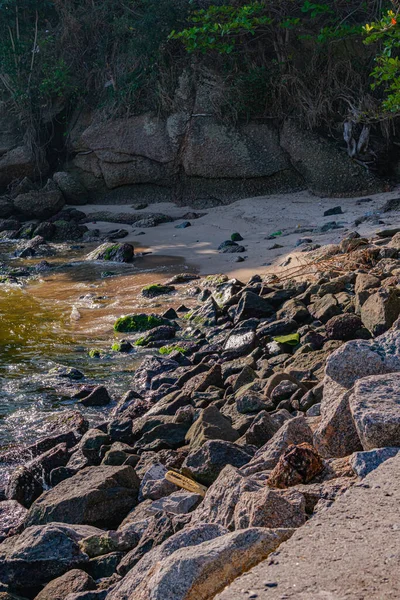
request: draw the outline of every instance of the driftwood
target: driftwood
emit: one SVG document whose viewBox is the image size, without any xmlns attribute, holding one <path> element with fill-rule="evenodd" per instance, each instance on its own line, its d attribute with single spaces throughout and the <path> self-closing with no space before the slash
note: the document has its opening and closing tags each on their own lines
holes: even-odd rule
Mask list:
<svg viewBox="0 0 400 600">
<path fill-rule="evenodd" d="M 165 475 L 165 479 L 181 488 L 186 490 L 200 495 L 204 497 L 208 488 L 183 475 L 174 471 L 168 471 Z"/>
</svg>

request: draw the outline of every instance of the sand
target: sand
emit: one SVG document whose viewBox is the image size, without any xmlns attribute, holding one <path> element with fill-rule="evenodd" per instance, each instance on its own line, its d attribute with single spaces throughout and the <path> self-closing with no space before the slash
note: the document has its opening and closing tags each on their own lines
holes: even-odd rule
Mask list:
<svg viewBox="0 0 400 600">
<path fill-rule="evenodd" d="M 337 243 L 351 231 L 356 231 L 363 236 L 369 236 L 379 229 L 400 226 L 400 212 L 380 213 L 380 209 L 387 200 L 400 197 L 400 186 L 390 192 L 372 195 L 369 202 L 359 202 L 367 197 L 349 198 L 319 198 L 306 191 L 297 193 L 243 199 L 226 206 L 220 206 L 199 211 L 207 214 L 198 219 L 191 220 L 191 228 L 177 229 L 180 220 L 141 230 L 127 225 L 120 225 L 130 233 L 123 241 L 134 243 L 135 247 L 159 255 L 184 257 L 189 271 L 194 269 L 202 275 L 221 273 L 246 281 L 254 272 L 261 275 L 282 269 L 290 256 L 294 261 L 299 250 L 296 244 L 300 238 L 308 238 L 321 245 Z M 179 207 L 171 203 L 155 203 L 140 212 L 126 205 L 88 205 L 83 208 L 87 215 L 99 211 L 140 213 L 144 215 L 153 212 L 179 217 L 194 209 L 189 206 Z M 244 254 L 220 254 L 217 246 L 229 238 L 233 232 L 239 232 L 244 239 L 239 243 L 247 248 Z M 322 226 L 331 220 L 344 227 L 325 233 L 316 233 L 305 229 Z M 114 223 L 100 222 L 91 222 L 86 225 L 92 229 L 98 228 L 105 233 L 119 226 Z M 354 220 L 366 214 L 377 213 L 374 219 L 355 227 Z M 344 214 L 323 217 L 325 210 L 341 205 Z M 273 240 L 265 239 L 278 230 L 283 232 Z M 237 256 L 245 257 L 245 262 L 236 263 Z M 280 244 L 282 248 L 270 249 L 275 244 Z M 144 235 L 138 236 L 139 231 L 144 231 Z M 303 260 L 306 255 L 301 253 Z"/>
</svg>

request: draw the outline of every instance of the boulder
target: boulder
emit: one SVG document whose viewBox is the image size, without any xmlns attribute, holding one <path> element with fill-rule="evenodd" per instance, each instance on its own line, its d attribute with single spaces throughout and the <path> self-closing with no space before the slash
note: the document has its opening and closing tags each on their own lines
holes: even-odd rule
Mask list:
<svg viewBox="0 0 400 600">
<path fill-rule="evenodd" d="M 39 191 L 32 191 L 18 195 L 13 201 L 15 209 L 24 217 L 28 219 L 39 219 L 44 220 L 58 213 L 63 207 L 65 203 L 63 196 L 59 190 L 43 190 Z"/>
<path fill-rule="evenodd" d="M 388 447 L 400 447 L 400 373 L 393 373 L 368 377 L 358 380 L 355 384 L 354 389 L 349 398 L 351 414 L 360 440 L 364 450 Z"/>
<path fill-rule="evenodd" d="M 177 492 L 173 493 L 166 497 L 164 497 L 154 501 L 148 509 L 148 512 L 154 514 L 160 512 L 165 512 L 170 514 L 181 515 L 189 513 L 201 502 L 202 498 L 199 494 L 188 492 L 184 490 L 180 490 Z"/>
<path fill-rule="evenodd" d="M 222 471 L 213 484 L 209 487 L 205 496 L 202 502 L 192 515 L 191 520 L 192 525 L 203 523 L 212 523 L 220 525 L 230 530 L 235 529 L 235 518 L 234 516 L 235 508 L 241 496 L 246 492 L 252 493 L 260 490 L 261 486 L 258 482 L 251 478 L 247 477 L 238 469 L 228 464 Z"/>
<path fill-rule="evenodd" d="M 273 436 L 279 428 L 273 418 L 267 411 L 263 410 L 254 417 L 254 419 L 247 430 L 239 441 L 239 443 L 243 442 L 243 443 L 255 446 L 259 448 L 268 442 Z"/>
<path fill-rule="evenodd" d="M 287 119 L 281 131 L 280 143 L 283 149 L 288 153 L 291 163 L 303 177 L 308 188 L 314 193 L 323 197 L 360 195 L 382 190 L 382 183 L 372 175 L 367 173 L 364 167 L 358 164 L 332 142 L 315 133 L 300 127 L 295 121 Z"/>
<path fill-rule="evenodd" d="M 399 316 L 400 312 L 400 299 L 394 289 L 386 289 L 382 288 L 369 296 L 361 307 L 361 319 L 365 327 L 375 336 L 379 336 L 390 328 Z"/>
<path fill-rule="evenodd" d="M 20 466 L 13 471 L 8 482 L 6 490 L 6 497 L 10 500 L 14 500 L 28 509 L 36 499 L 40 496 L 43 491 L 43 486 L 31 470 L 24 466 Z"/>
<path fill-rule="evenodd" d="M 361 478 L 363 478 L 378 467 L 387 460 L 396 456 L 400 449 L 399 447 L 386 447 L 382 448 L 379 448 L 368 451 L 356 452 L 350 457 L 350 464 L 355 473 Z"/>
<path fill-rule="evenodd" d="M 249 354 L 253 351 L 256 346 L 257 337 L 253 329 L 244 329 L 235 330 L 230 334 L 224 346 L 224 350 L 228 352 L 231 358 L 235 358 Z"/>
<path fill-rule="evenodd" d="M 14 182 L 18 179 L 21 180 L 25 178 L 35 179 L 39 174 L 46 175 L 49 165 L 45 159 L 41 159 L 38 161 L 29 147 L 25 145 L 18 145 L 17 147 L 8 149 L 5 153 L 0 152 L 0 187 L 5 187 Z"/>
<path fill-rule="evenodd" d="M 362 306 L 369 296 L 374 293 L 374 289 L 380 287 L 381 282 L 379 278 L 367 273 L 359 273 L 356 278 L 355 287 L 355 304 L 356 312 L 359 313 Z"/>
<path fill-rule="evenodd" d="M 81 404 L 86 407 L 97 406 L 105 406 L 109 404 L 112 400 L 105 386 L 96 386 L 89 394 L 80 400 Z"/>
<path fill-rule="evenodd" d="M 88 562 L 88 556 L 81 551 L 78 542 L 88 536 L 100 533 L 98 529 L 84 525 L 65 525 L 55 522 L 47 525 L 35 526 L 28 526 L 21 535 L 6 539 L 0 546 L 0 581 L 18 590 L 34 588 L 45 584 L 71 570 L 82 566 Z"/>
<path fill-rule="evenodd" d="M 131 568 L 124 578 L 122 582 L 117 585 L 112 592 L 114 596 L 110 596 L 107 600 L 126 600 L 132 597 L 132 594 L 141 589 L 145 580 L 158 564 L 162 563 L 176 551 L 182 549 L 186 550 L 191 547 L 197 547 L 206 541 L 214 539 L 227 533 L 227 529 L 222 526 L 204 523 L 194 527 L 185 528 L 184 530 L 174 534 L 158 546 L 150 549 L 144 557 Z"/>
<path fill-rule="evenodd" d="M 208 440 L 224 440 L 234 442 L 239 438 L 239 434 L 232 427 L 229 420 L 221 414 L 215 406 L 209 406 L 201 412 L 199 418 L 195 421 L 186 434 L 186 441 L 190 446 L 191 450 L 195 450 L 199 448 Z"/>
<path fill-rule="evenodd" d="M 60 577 L 55 579 L 46 585 L 44 589 L 35 597 L 35 600 L 65 600 L 68 594 L 91 590 L 96 590 L 96 584 L 92 577 L 82 570 L 76 569 L 72 569 Z"/>
<path fill-rule="evenodd" d="M 246 475 L 250 475 L 259 472 L 273 469 L 277 464 L 283 452 L 290 446 L 300 444 L 304 442 L 312 443 L 312 432 L 304 416 L 299 416 L 286 421 L 283 425 L 267 443 L 258 450 L 250 462 L 240 470 Z"/>
<path fill-rule="evenodd" d="M 55 521 L 66 523 L 97 525 L 111 528 L 119 524 L 137 502 L 139 486 L 139 480 L 132 466 L 111 467 L 107 466 L 85 468 L 72 477 L 60 483 L 54 488 L 46 492 L 32 505 L 27 516 L 27 526 L 34 525 L 40 525 Z"/>
<path fill-rule="evenodd" d="M 154 568 L 147 571 L 147 575 L 142 579 L 138 585 L 131 573 L 109 593 L 108 600 L 126 600 L 134 596 L 136 600 L 196 600 L 200 598 L 210 600 L 228 584 L 238 576 L 264 559 L 279 546 L 281 542 L 290 537 L 292 530 L 272 530 L 264 528 L 251 528 L 246 530 L 227 534 L 195 546 L 185 547 L 177 550 L 168 557 L 157 563 Z"/>
<path fill-rule="evenodd" d="M 178 490 L 177 486 L 166 479 L 165 476 L 168 470 L 165 466 L 159 463 L 154 463 L 145 473 L 140 484 L 139 497 L 139 501 L 141 502 L 146 499 L 156 500 L 165 497 Z"/>
<path fill-rule="evenodd" d="M 246 492 L 241 495 L 236 505 L 234 512 L 234 516 L 235 530 L 251 527 L 282 528 L 287 528 L 298 527 L 304 524 L 306 517 L 306 503 L 303 495 L 297 491 L 293 490 L 275 490 L 266 486 L 257 491 L 251 492 Z"/>
<path fill-rule="evenodd" d="M 331 294 L 327 294 L 321 298 L 317 299 L 313 304 L 309 305 L 308 309 L 312 316 L 317 320 L 327 323 L 330 319 L 336 315 L 340 314 L 341 310 L 338 302 L 335 296 Z"/>
<path fill-rule="evenodd" d="M 345 313 L 345 314 L 334 316 L 326 323 L 326 329 L 328 338 L 330 339 L 348 341 L 357 337 L 357 332 L 362 328 L 363 324 L 361 320 L 357 315 L 350 313 Z"/>
<path fill-rule="evenodd" d="M 99 464 L 101 459 L 100 454 L 100 450 L 103 445 L 109 445 L 111 441 L 109 435 L 98 429 L 89 429 L 84 435 L 81 440 L 79 444 L 79 449 L 82 453 L 82 454 L 92 465 Z"/>
<path fill-rule="evenodd" d="M 333 456 L 339 457 L 346 456 L 362 449 L 350 410 L 349 402 L 350 392 L 356 381 L 365 377 L 400 371 L 400 322 L 396 321 L 393 327 L 388 331 L 374 340 L 356 340 L 348 342 L 331 354 L 327 361 L 324 382 L 324 390 L 321 405 L 321 421 L 314 433 L 314 445 L 322 456 L 326 457 Z"/>
<path fill-rule="evenodd" d="M 211 440 L 204 443 L 204 445 L 197 451 L 189 454 L 182 466 L 182 472 L 205 486 L 211 485 L 217 478 L 220 473 L 228 464 L 238 468 L 246 464 L 250 461 L 251 457 L 248 453 L 235 444 L 227 441 L 217 440 Z"/>
<path fill-rule="evenodd" d="M 246 290 L 242 295 L 237 307 L 235 319 L 236 323 L 243 321 L 250 318 L 255 318 L 259 319 L 269 317 L 274 314 L 274 309 L 271 303 L 252 292 Z"/>
<path fill-rule="evenodd" d="M 116 243 L 112 244 L 108 243 L 104 243 L 87 255 L 86 260 L 91 261 L 108 261 L 126 263 L 131 262 L 134 255 L 134 249 L 132 245 L 127 243 Z"/>
<path fill-rule="evenodd" d="M 55 172 L 53 176 L 53 180 L 60 189 L 67 203 L 73 205 L 83 205 L 87 204 L 88 198 L 88 193 L 77 177 L 65 171 Z"/>
</svg>

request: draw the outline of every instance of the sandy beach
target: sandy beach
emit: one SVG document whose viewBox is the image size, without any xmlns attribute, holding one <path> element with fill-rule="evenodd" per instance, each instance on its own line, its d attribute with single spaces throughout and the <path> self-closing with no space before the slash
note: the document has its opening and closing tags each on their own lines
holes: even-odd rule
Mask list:
<svg viewBox="0 0 400 600">
<path fill-rule="evenodd" d="M 296 245 L 301 238 L 308 238 L 314 244 L 324 245 L 338 242 L 351 231 L 356 231 L 361 235 L 369 236 L 379 229 L 400 225 L 400 212 L 381 213 L 382 206 L 389 200 L 396 198 L 400 195 L 400 186 L 391 192 L 355 198 L 319 198 L 306 191 L 297 193 L 243 199 L 227 206 L 221 206 L 198 211 L 206 214 L 200 218 L 190 220 L 191 226 L 183 229 L 175 228 L 183 221 L 180 217 L 193 210 L 190 206 L 179 207 L 171 203 L 159 203 L 150 205 L 145 209 L 138 211 L 128 205 L 87 205 L 82 209 L 89 215 L 101 211 L 116 213 L 148 214 L 156 212 L 168 215 L 179 220 L 140 230 L 134 226 L 120 225 L 130 233 L 123 241 L 134 242 L 136 248 L 150 252 L 154 255 L 178 256 L 184 258 L 189 270 L 194 268 L 203 275 L 221 273 L 244 280 L 256 272 L 262 275 L 283 268 L 289 256 L 295 261 L 297 256 L 305 256 Z M 223 254 L 218 251 L 218 246 L 235 232 L 239 232 L 244 239 L 240 244 L 247 250 L 241 254 Z M 86 224 L 91 229 L 99 229 L 105 233 L 119 226 L 114 223 L 94 221 Z M 315 230 L 334 220 L 340 228 L 323 233 Z M 343 214 L 324 216 L 324 212 L 338 206 L 342 208 Z M 356 227 L 355 221 L 366 215 L 368 219 Z M 266 239 L 276 232 L 283 232 L 274 239 Z M 244 257 L 244 262 L 236 262 L 238 256 Z M 274 244 L 282 247 L 273 249 Z"/>
</svg>

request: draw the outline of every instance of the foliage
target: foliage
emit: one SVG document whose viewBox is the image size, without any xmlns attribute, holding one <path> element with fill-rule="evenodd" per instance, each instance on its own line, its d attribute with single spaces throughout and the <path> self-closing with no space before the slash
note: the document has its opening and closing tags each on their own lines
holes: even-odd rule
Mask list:
<svg viewBox="0 0 400 600">
<path fill-rule="evenodd" d="M 366 35 L 365 44 L 372 44 L 380 43 L 380 50 L 377 55 L 376 60 L 376 64 L 371 74 L 375 81 L 371 85 L 372 89 L 375 90 L 380 87 L 384 90 L 385 99 L 382 102 L 383 109 L 389 113 L 400 113 L 400 58 L 399 54 L 400 42 L 400 28 L 398 20 L 400 11 L 400 7 L 396 8 L 395 3 L 393 3 L 395 10 L 388 10 L 379 21 L 376 21 L 366 25 L 364 29 Z"/>
</svg>

